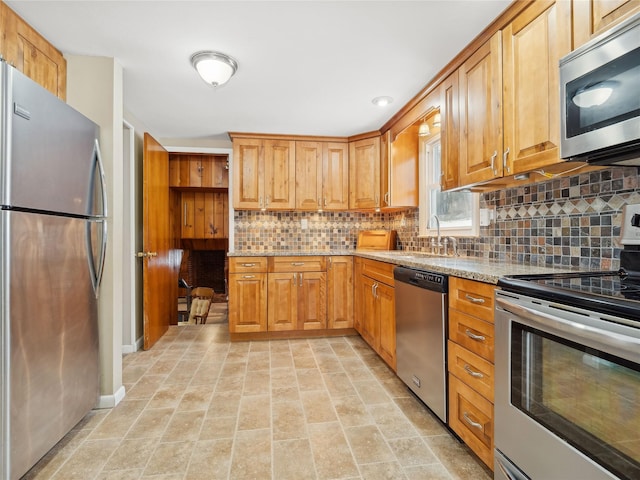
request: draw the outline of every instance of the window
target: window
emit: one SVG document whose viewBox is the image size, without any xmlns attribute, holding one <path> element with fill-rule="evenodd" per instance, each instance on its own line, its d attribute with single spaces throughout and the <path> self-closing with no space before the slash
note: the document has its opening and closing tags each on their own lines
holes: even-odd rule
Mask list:
<svg viewBox="0 0 640 480">
<path fill-rule="evenodd" d="M 445 236 L 479 236 L 479 194 L 466 191 L 442 192 L 440 188 L 441 162 L 441 148 L 440 133 L 420 138 L 420 189 L 419 232 L 420 236 L 437 236 L 437 228 L 436 215 L 440 225 L 440 235 Z"/>
</svg>

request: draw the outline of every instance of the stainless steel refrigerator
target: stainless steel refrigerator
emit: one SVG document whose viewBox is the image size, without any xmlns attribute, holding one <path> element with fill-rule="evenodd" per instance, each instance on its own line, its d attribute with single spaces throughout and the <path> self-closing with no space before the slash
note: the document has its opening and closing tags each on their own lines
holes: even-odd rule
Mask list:
<svg viewBox="0 0 640 480">
<path fill-rule="evenodd" d="M 0 479 L 16 479 L 22 476 L 96 405 L 99 393 L 99 376 L 97 298 L 106 247 L 106 208 L 104 178 L 98 146 L 98 126 L 5 62 L 0 62 L 0 290 L 1 300 L 0 346 L 0 401 L 1 416 Z"/>
</svg>

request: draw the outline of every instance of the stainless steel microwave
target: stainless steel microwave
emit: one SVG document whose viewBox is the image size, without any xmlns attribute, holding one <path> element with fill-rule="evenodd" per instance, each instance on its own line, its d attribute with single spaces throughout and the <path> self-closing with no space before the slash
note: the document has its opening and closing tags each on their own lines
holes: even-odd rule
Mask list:
<svg viewBox="0 0 640 480">
<path fill-rule="evenodd" d="M 627 165 L 640 166 L 640 13 L 599 36 L 564 57 L 560 61 L 561 109 L 561 157 L 568 160 L 578 160 L 600 165 Z"/>
</svg>

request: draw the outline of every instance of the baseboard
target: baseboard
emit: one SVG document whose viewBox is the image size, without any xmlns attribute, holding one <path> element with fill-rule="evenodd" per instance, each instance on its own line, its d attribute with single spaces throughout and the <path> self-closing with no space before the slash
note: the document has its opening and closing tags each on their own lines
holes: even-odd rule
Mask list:
<svg viewBox="0 0 640 480">
<path fill-rule="evenodd" d="M 122 348 L 122 354 L 127 354 L 134 353 L 138 351 L 142 348 L 143 342 L 143 338 L 141 337 L 137 339 L 135 343 L 130 345 L 123 345 Z"/>
<path fill-rule="evenodd" d="M 96 409 L 101 409 L 112 408 L 119 404 L 123 400 L 125 396 L 125 387 L 121 386 L 114 394 L 110 395 L 101 395 L 97 404 Z"/>
</svg>

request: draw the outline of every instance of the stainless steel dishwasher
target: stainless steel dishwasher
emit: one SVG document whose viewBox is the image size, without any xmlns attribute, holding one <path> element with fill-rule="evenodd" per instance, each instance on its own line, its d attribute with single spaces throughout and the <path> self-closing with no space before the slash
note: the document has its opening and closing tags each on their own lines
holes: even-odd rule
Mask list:
<svg viewBox="0 0 640 480">
<path fill-rule="evenodd" d="M 396 267 L 394 271 L 395 287 L 397 375 L 443 422 L 447 422 L 447 400 L 446 333 L 448 277 L 442 274 L 402 267 Z"/>
</svg>

